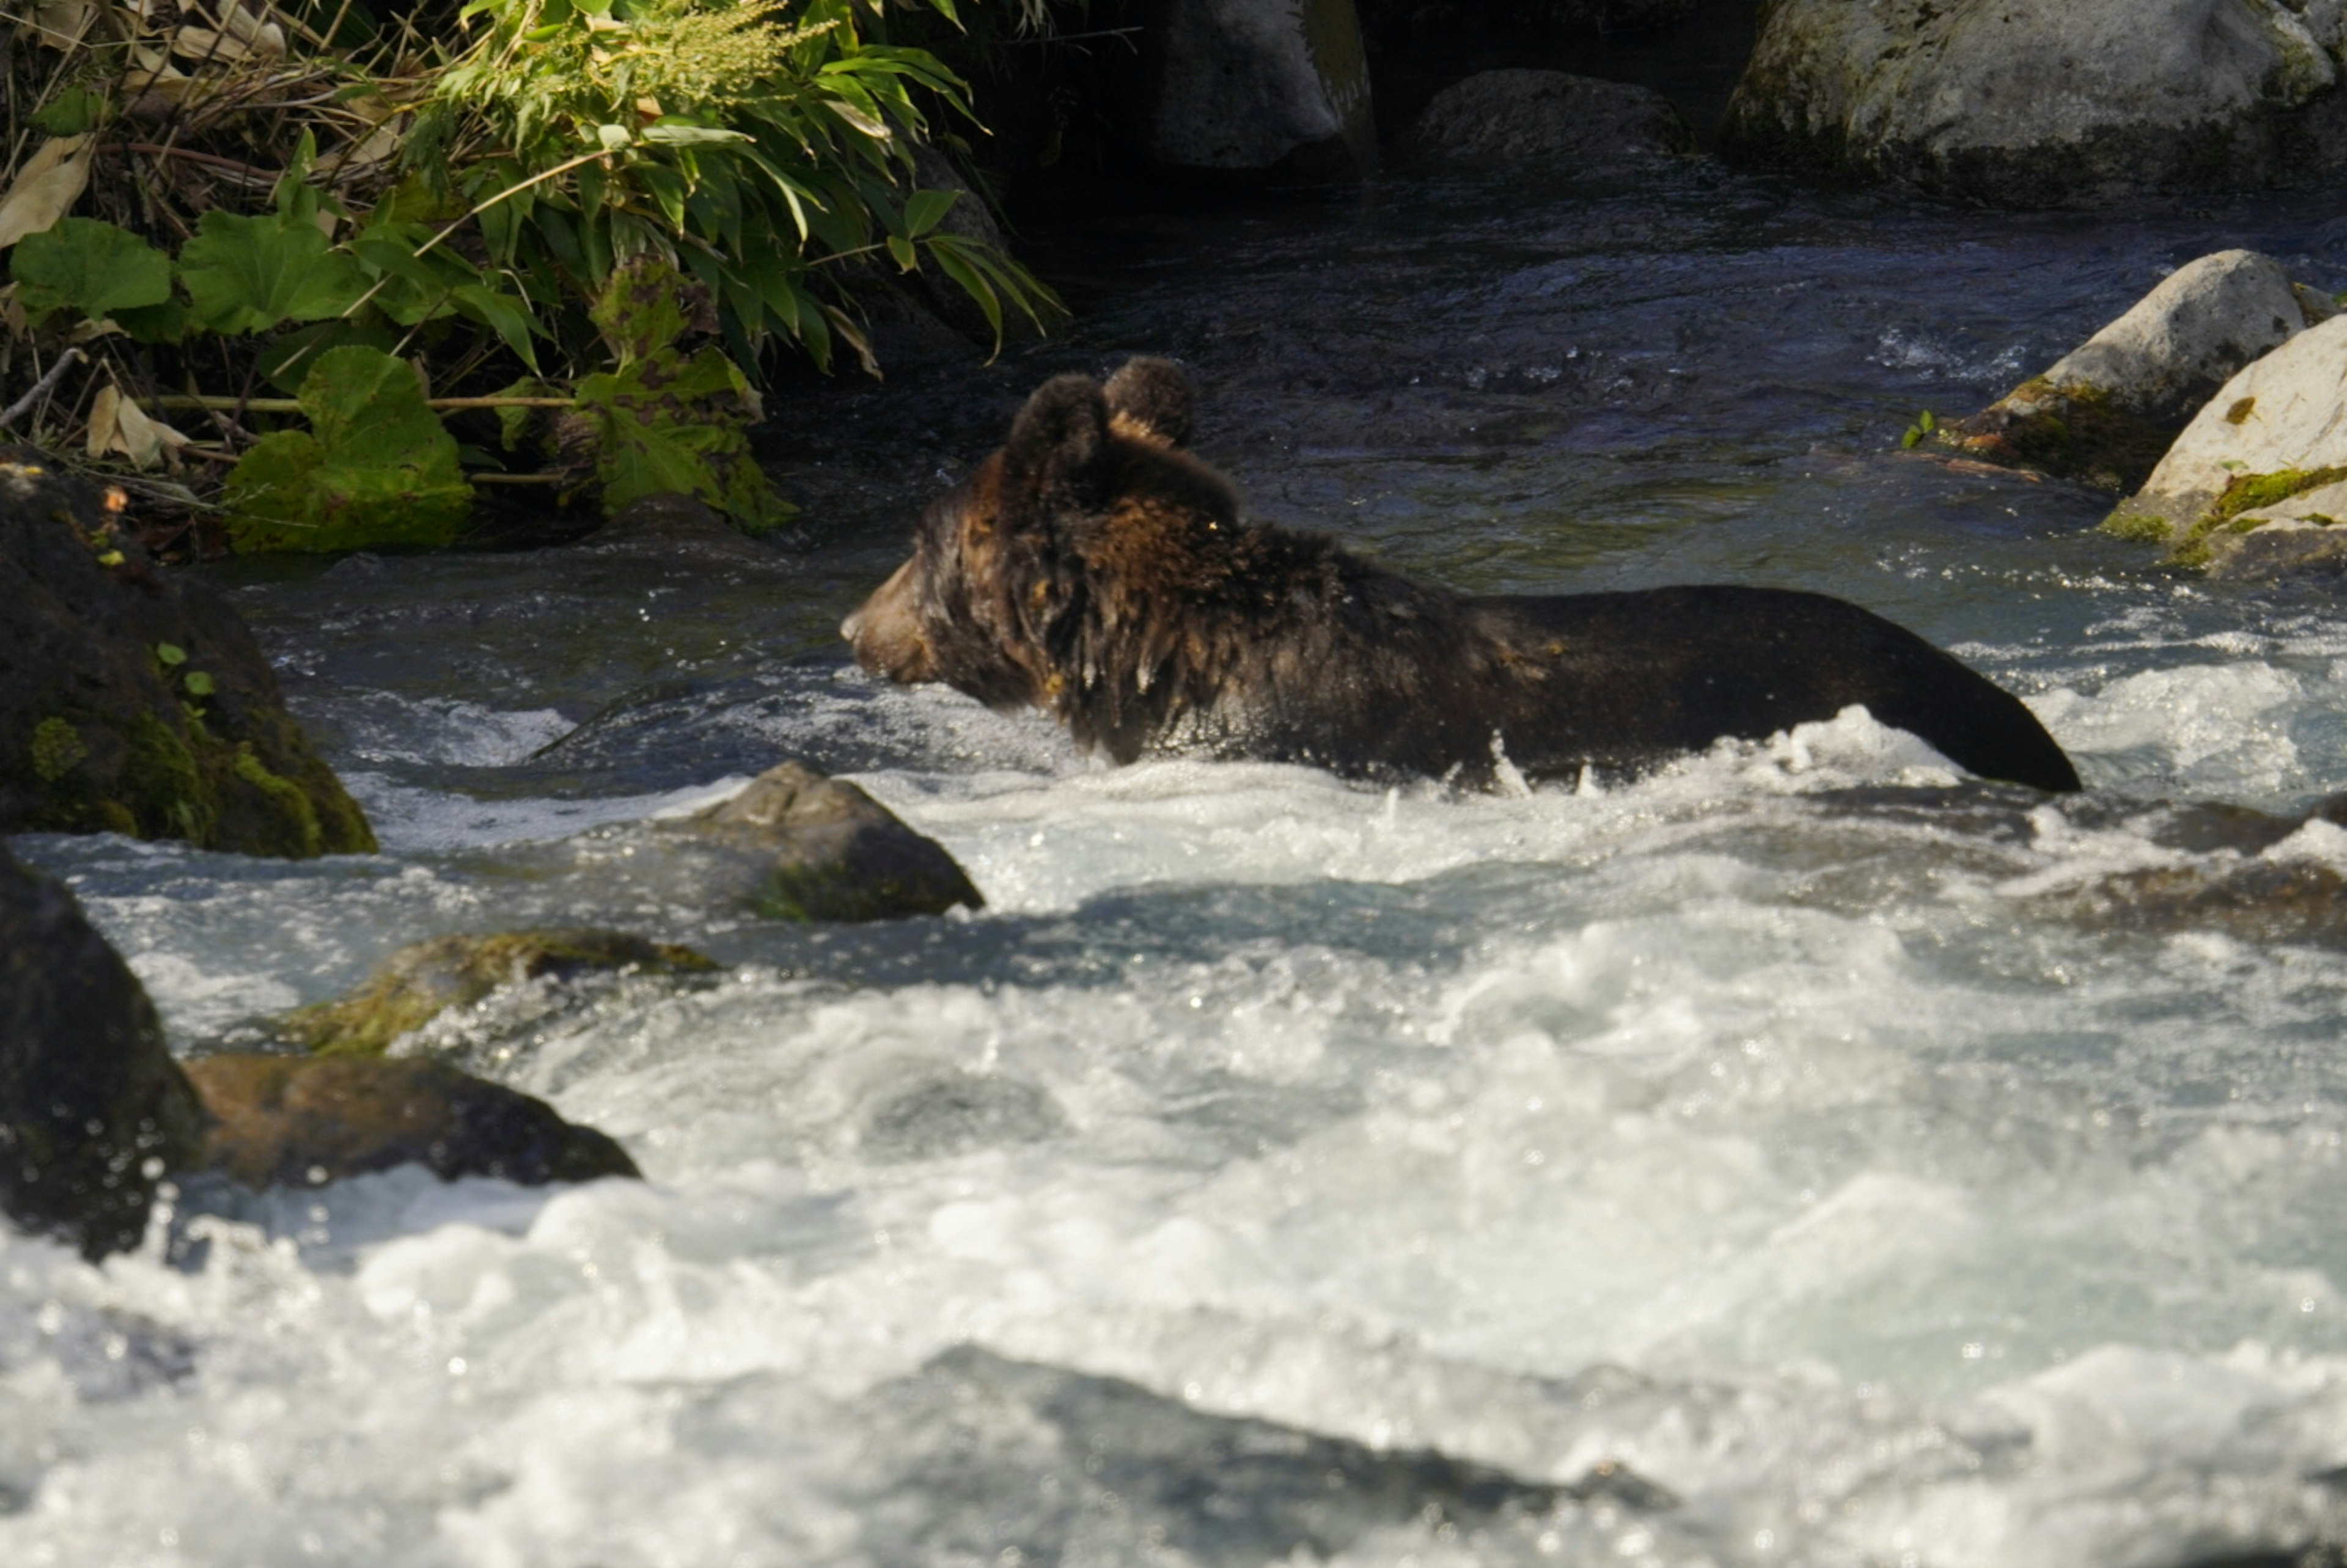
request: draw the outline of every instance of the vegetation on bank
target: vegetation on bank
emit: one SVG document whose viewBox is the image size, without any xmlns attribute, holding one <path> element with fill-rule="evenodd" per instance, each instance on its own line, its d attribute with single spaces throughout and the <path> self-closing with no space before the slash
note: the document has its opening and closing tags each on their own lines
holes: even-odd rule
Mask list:
<svg viewBox="0 0 2347 1568">
<path fill-rule="evenodd" d="M 746 444 L 762 364 L 777 352 L 877 373 L 858 300 L 910 275 L 969 299 L 999 337 L 1010 317 L 1042 323 L 1060 307 L 1045 286 L 954 218 L 969 192 L 923 187 L 916 150 L 972 128 L 965 84 L 929 50 L 888 43 L 886 15 L 864 0 L 429 0 L 405 15 L 374 13 L 364 0 L 14 0 L 0 195 L 0 425 L 8 437 L 84 453 L 208 522 L 207 537 L 241 551 L 442 544 L 456 536 L 481 484 L 531 482 L 616 507 L 655 490 L 694 493 L 753 532 L 787 516 Z M 954 0 L 924 2 L 957 26 Z"/>
</svg>

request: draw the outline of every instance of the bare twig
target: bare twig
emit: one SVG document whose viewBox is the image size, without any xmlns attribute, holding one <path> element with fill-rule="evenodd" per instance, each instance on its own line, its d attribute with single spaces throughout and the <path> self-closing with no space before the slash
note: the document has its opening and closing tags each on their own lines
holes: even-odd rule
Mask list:
<svg viewBox="0 0 2347 1568">
<path fill-rule="evenodd" d="M 74 365 L 87 361 L 87 356 L 80 348 L 67 349 L 26 395 L 0 414 L 0 430 L 5 430 L 44 401 L 56 387 Z"/>
</svg>

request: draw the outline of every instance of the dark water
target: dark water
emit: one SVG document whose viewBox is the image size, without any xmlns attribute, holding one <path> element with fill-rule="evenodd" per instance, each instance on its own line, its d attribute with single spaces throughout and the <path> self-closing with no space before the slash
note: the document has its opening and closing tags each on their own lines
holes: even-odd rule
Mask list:
<svg viewBox="0 0 2347 1568">
<path fill-rule="evenodd" d="M 2178 577 L 2091 529 L 2109 498 L 1898 453 L 1917 411 L 1967 412 L 2054 359 L 2187 259 L 2250 244 L 2324 289 L 2347 288 L 2347 220 L 2285 202 L 2024 219 L 1820 196 L 1692 165 L 1613 184 L 1522 191 L 1406 181 L 1216 213 L 1105 221 L 1033 237 L 1080 315 L 1058 339 L 777 402 L 766 450 L 805 513 L 786 548 L 637 546 L 236 568 L 222 574 L 386 839 L 383 856 L 287 866 L 108 840 L 30 842 L 130 956 L 183 1045 L 349 984 L 395 945 L 439 931 L 594 920 L 706 948 L 726 975 L 503 993 L 418 1040 L 621 1136 L 652 1179 L 550 1195 L 401 1174 L 261 1202 L 200 1194 L 200 1267 L 132 1257 L 98 1271 L 22 1240 L 0 1252 L 0 1545 L 10 1562 L 405 1564 L 1595 1563 L 2153 1565 L 2341 1537 L 2347 1423 L 2341 879 L 2347 832 L 2317 823 L 2275 843 L 2177 828 L 2179 800 L 2291 810 L 2347 785 L 2347 620 L 2320 584 L 2250 592 Z M 1096 769 L 1051 729 L 856 674 L 832 629 L 897 560 L 914 510 L 989 447 L 1040 379 L 1146 351 L 1184 359 L 1202 388 L 1200 445 L 1268 519 L 1328 529 L 1396 566 L 1481 592 L 1731 580 L 1841 593 L 1944 642 L 2032 701 L 2096 788 L 2069 804 L 1963 784 L 1923 747 L 1857 714 L 1606 792 L 1487 798 L 1363 790 L 1299 769 L 1179 764 Z M 856 777 L 963 860 L 991 902 L 978 917 L 813 931 L 706 906 L 630 862 L 637 819 L 694 804 L 792 754 Z M 2128 899 L 2127 887 L 2223 886 L 2260 875 L 2283 907 Z"/>
</svg>

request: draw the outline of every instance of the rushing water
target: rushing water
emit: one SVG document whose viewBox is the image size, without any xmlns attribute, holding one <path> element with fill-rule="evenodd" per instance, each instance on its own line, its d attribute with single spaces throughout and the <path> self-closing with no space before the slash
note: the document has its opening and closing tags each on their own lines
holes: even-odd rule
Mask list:
<svg viewBox="0 0 2347 1568">
<path fill-rule="evenodd" d="M 1540 199 L 1406 182 L 1304 206 L 1062 234 L 1048 253 L 1083 315 L 1059 341 L 804 405 L 772 449 L 808 510 L 793 550 L 631 546 L 240 570 L 225 579 L 384 837 L 382 856 L 286 866 L 108 838 L 20 842 L 74 884 L 189 1049 L 353 982 L 397 944 L 444 931 L 600 922 L 704 948 L 725 973 L 501 993 L 425 1041 L 622 1138 L 651 1179 L 546 1193 L 402 1172 L 299 1195 L 190 1190 L 141 1253 L 92 1269 L 49 1244 L 0 1239 L 0 1558 L 13 1563 L 524 1565 L 1713 1563 L 2147 1568 L 2347 1537 L 2347 922 L 2332 912 L 2347 832 L 2320 822 L 2261 846 L 2177 802 L 2292 809 L 2347 785 L 2347 620 L 2323 589 L 2248 591 L 2174 577 L 2089 529 L 2106 498 L 1896 454 L 1915 410 L 1966 411 L 2054 357 L 2187 258 L 2250 242 L 2326 288 L 2347 287 L 2347 228 L 2278 206 L 2029 220 L 1839 204 L 1704 170 Z M 1184 357 L 1203 386 L 1202 444 L 1271 519 L 1326 527 L 1403 568 L 1484 591 L 1727 579 L 1833 590 L 1910 623 L 2027 696 L 2096 787 L 2078 803 L 1963 783 L 1924 746 L 1855 714 L 1611 789 L 1466 798 L 1259 765 L 1091 766 L 1051 727 L 857 674 L 830 629 L 892 563 L 916 505 L 988 446 L 1038 379 L 1141 349 Z M 709 907 L 630 866 L 627 822 L 688 807 L 791 755 L 852 775 L 960 857 L 991 903 L 977 917 L 813 930 Z M 2315 892 L 2281 909 L 2131 902 L 2112 890 L 2270 872 Z"/>
</svg>

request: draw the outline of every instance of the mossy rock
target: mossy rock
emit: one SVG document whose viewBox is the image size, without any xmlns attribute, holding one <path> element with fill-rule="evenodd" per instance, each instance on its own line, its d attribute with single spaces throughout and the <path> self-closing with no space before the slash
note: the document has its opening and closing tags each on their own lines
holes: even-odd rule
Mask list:
<svg viewBox="0 0 2347 1568">
<path fill-rule="evenodd" d="M 0 1212 L 23 1227 L 67 1240 L 93 1258 L 138 1245 L 159 1175 L 192 1163 L 203 1136 L 203 1117 L 195 1094 L 167 1050 L 154 1009 L 121 959 L 90 926 L 62 883 L 20 866 L 0 847 Z"/>
<path fill-rule="evenodd" d="M 772 917 L 805 921 L 861 921 L 940 914 L 956 906 L 981 909 L 985 901 L 964 870 L 941 845 L 913 830 L 857 786 L 825 776 L 796 763 L 785 763 L 763 774 L 737 794 L 692 816 L 671 831 L 690 835 L 731 861 L 753 907 Z"/>
<path fill-rule="evenodd" d="M 180 839 L 204 848 L 291 857 L 374 850 L 376 842 L 364 816 L 287 711 L 274 675 L 241 617 L 204 583 L 158 566 L 121 528 L 121 492 L 98 490 L 25 448 L 0 448 L 0 603 L 10 607 L 0 620 L 0 831 L 117 832 L 138 837 Z"/>
<path fill-rule="evenodd" d="M 274 1185 L 309 1186 L 410 1163 L 424 1163 L 445 1180 L 485 1175 L 528 1185 L 641 1174 L 623 1149 L 605 1133 L 566 1121 L 542 1101 L 432 1061 L 225 1054 L 190 1062 L 186 1071 L 213 1123 L 195 1167 L 218 1173 L 256 1190 Z"/>
<path fill-rule="evenodd" d="M 2183 423 L 2157 418 L 2124 407 L 2102 389 L 2078 384 L 2061 386 L 2037 376 L 1977 415 L 1942 422 L 1932 436 L 1937 445 L 1975 459 L 2075 480 L 2116 492 L 2133 491 L 2152 472 Z"/>
<path fill-rule="evenodd" d="M 596 971 L 668 973 L 706 972 L 718 968 L 712 960 L 687 947 L 656 942 L 618 931 L 579 928 L 442 937 L 413 944 L 395 952 L 364 984 L 343 999 L 294 1010 L 274 1021 L 272 1032 L 319 1055 L 381 1056 L 394 1041 L 449 1009 L 478 1002 L 500 986 L 546 977 L 559 980 Z"/>
</svg>

